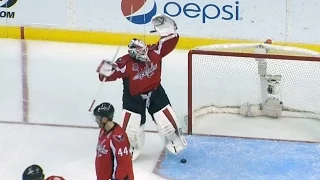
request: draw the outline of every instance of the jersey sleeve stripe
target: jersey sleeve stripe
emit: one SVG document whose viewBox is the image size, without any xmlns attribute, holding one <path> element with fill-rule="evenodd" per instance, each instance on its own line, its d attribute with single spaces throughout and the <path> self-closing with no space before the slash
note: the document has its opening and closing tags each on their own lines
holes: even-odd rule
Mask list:
<svg viewBox="0 0 320 180">
<path fill-rule="evenodd" d="M 158 49 L 153 51 L 156 52 L 158 54 L 162 53 L 161 52 L 161 50 L 163 42 L 164 41 L 160 40 L 158 45 Z"/>
<path fill-rule="evenodd" d="M 161 54 L 162 47 L 164 42 L 165 42 L 177 36 L 177 34 L 174 34 L 170 35 L 164 38 L 159 40 L 158 46 L 157 50 L 154 50 L 154 52 L 158 53 L 156 54 Z"/>
<path fill-rule="evenodd" d="M 110 146 L 113 153 L 114 161 L 113 165 L 114 164 L 113 170 L 112 177 L 114 180 L 116 178 L 117 166 L 117 162 L 116 149 L 111 139 L 110 141 Z"/>
</svg>

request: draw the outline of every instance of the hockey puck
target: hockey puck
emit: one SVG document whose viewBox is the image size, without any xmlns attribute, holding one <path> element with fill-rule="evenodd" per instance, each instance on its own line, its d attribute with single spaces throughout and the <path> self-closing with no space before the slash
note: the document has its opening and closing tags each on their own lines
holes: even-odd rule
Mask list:
<svg viewBox="0 0 320 180">
<path fill-rule="evenodd" d="M 185 159 L 181 159 L 180 163 L 181 162 L 182 163 L 186 163 L 188 161 Z"/>
</svg>

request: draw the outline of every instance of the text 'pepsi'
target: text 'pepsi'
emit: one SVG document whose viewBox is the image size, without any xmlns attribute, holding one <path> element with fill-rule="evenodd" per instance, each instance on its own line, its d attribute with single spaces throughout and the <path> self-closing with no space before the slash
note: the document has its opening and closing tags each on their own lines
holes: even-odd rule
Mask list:
<svg viewBox="0 0 320 180">
<path fill-rule="evenodd" d="M 197 3 L 193 2 L 185 2 L 185 3 L 174 1 L 165 2 L 164 4 L 160 4 L 155 0 L 137 1 L 133 0 L 122 0 L 121 5 L 121 9 L 123 14 L 131 23 L 138 24 L 146 24 L 150 22 L 152 17 L 158 13 L 162 13 L 166 14 L 171 17 L 179 17 L 195 19 L 199 19 L 203 24 L 208 23 L 212 20 L 221 20 L 225 21 L 238 20 L 242 20 L 242 17 L 240 17 L 240 1 L 235 1 L 234 3 L 230 3 L 226 4 L 225 1 L 221 3 L 202 3 L 198 1 Z"/>
<path fill-rule="evenodd" d="M 172 17 L 176 17 L 182 15 L 183 15 L 189 18 L 199 18 L 199 16 L 202 20 L 202 23 L 206 23 L 208 19 L 209 20 L 218 19 L 218 18 L 224 20 L 240 20 L 239 1 L 236 1 L 234 5 L 229 4 L 225 5 L 219 6 L 215 4 L 206 4 L 202 6 L 198 4 L 194 3 L 187 3 L 183 5 L 180 4 L 176 2 L 168 2 L 164 5 L 163 12 L 168 15 Z"/>
</svg>

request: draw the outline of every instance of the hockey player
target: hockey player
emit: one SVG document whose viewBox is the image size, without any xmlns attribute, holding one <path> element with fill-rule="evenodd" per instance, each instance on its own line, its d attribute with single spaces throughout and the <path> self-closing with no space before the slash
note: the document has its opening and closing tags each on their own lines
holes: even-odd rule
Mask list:
<svg viewBox="0 0 320 180">
<path fill-rule="evenodd" d="M 115 62 L 103 60 L 97 69 L 100 81 L 114 81 L 120 78 L 123 80 L 123 127 L 127 132 L 131 146 L 130 150 L 133 161 L 138 157 L 143 147 L 145 139 L 144 128 L 146 120 L 146 108 L 157 126 L 158 131 L 164 141 L 166 148 L 171 152 L 175 154 L 186 148 L 187 144 L 183 136 L 182 136 L 176 123 L 177 119 L 175 115 L 165 91 L 161 84 L 161 68 L 163 58 L 175 49 L 179 39 L 179 35 L 176 31 L 177 27 L 175 21 L 165 15 L 160 14 L 152 17 L 152 22 L 156 31 L 160 34 L 160 40 L 155 44 L 151 45 L 147 45 L 141 40 L 135 38 L 128 44 L 128 54 L 121 57 Z"/>
<path fill-rule="evenodd" d="M 128 138 L 125 132 L 117 123 L 113 122 L 114 111 L 114 107 L 109 103 L 102 103 L 95 108 L 93 113 L 95 120 L 98 124 L 101 129 L 100 132 L 98 142 L 96 149 L 96 155 L 95 164 L 97 180 L 134 180 L 133 168 L 132 161 L 130 153 L 130 146 Z"/>
<path fill-rule="evenodd" d="M 62 177 L 58 176 L 51 176 L 47 178 L 45 178 L 45 176 L 43 172 L 43 170 L 39 165 L 33 164 L 35 165 L 31 165 L 25 169 L 22 176 L 22 180 L 66 180 Z"/>
</svg>

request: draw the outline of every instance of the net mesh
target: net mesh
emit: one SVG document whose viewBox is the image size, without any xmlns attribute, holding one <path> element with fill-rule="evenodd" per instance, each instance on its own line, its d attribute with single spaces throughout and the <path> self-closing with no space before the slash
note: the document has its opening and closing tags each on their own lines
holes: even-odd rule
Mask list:
<svg viewBox="0 0 320 180">
<path fill-rule="evenodd" d="M 196 54 L 192 54 L 192 88 L 192 105 L 192 119 L 205 114 L 212 113 L 238 113 L 237 109 L 242 105 L 247 103 L 252 104 L 261 104 L 262 102 L 260 77 L 258 73 L 258 61 L 253 57 L 220 56 L 212 54 L 213 55 Z M 267 73 L 273 75 L 282 75 L 279 99 L 283 102 L 284 110 L 292 113 L 285 113 L 284 116 L 295 117 L 320 118 L 320 53 L 299 48 L 261 44 L 228 44 L 226 45 L 214 45 L 195 48 L 197 50 L 227 52 L 254 53 L 258 45 L 262 46 L 269 50 L 267 54 L 309 57 L 315 57 L 313 61 L 309 61 L 285 59 L 272 59 L 266 58 L 267 66 Z"/>
</svg>

